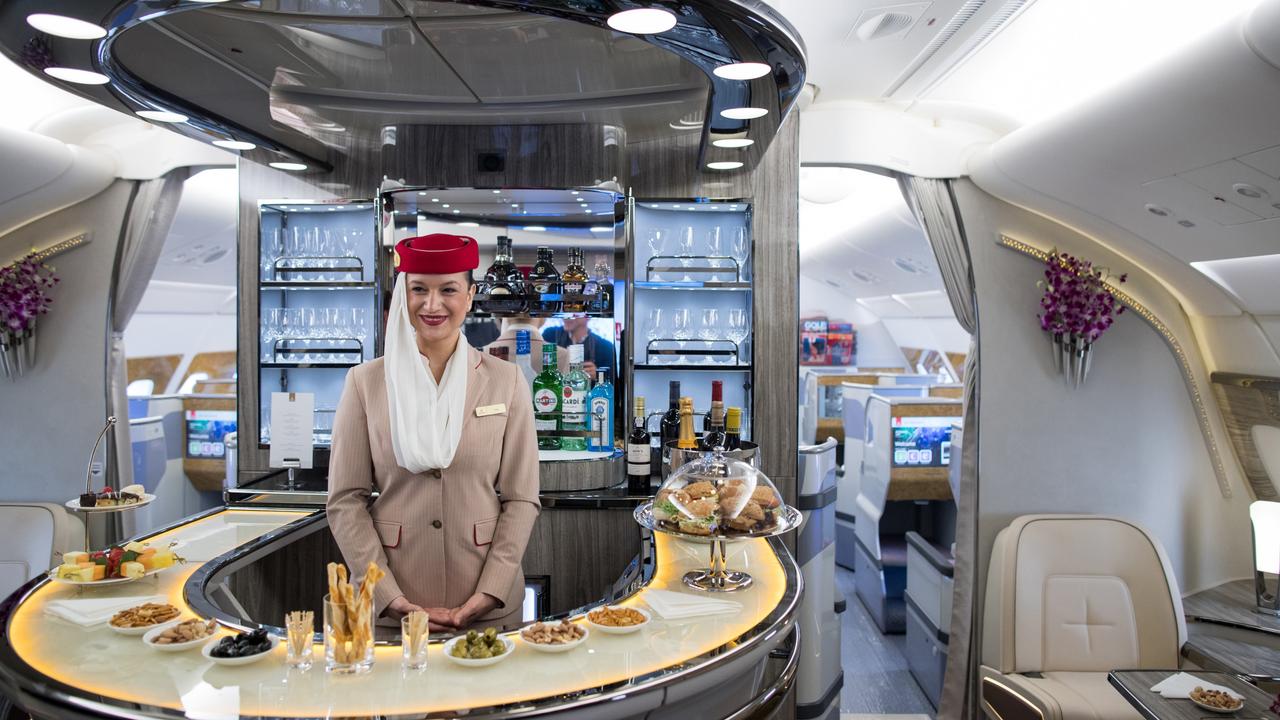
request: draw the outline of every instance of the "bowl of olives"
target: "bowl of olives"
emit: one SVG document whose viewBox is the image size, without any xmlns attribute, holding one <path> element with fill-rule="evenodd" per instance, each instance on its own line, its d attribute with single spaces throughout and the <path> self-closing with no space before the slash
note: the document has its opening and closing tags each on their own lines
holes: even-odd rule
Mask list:
<svg viewBox="0 0 1280 720">
<path fill-rule="evenodd" d="M 495 628 L 489 627 L 482 632 L 473 630 L 447 641 L 444 647 L 445 656 L 451 661 L 462 666 L 481 667 L 496 664 L 512 653 L 515 644 L 512 639 L 498 635 Z"/>
<path fill-rule="evenodd" d="M 268 635 L 265 629 L 260 629 L 250 632 L 242 632 L 232 636 L 225 636 L 209 641 L 202 649 L 202 655 L 215 663 L 223 665 L 243 665 L 255 662 L 269 654 L 280 643 L 280 638 Z"/>
</svg>

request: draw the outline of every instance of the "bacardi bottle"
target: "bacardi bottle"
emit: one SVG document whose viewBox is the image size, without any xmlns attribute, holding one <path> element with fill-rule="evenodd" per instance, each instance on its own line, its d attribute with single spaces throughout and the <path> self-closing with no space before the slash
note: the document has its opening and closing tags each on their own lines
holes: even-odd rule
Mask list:
<svg viewBox="0 0 1280 720">
<path fill-rule="evenodd" d="M 571 345 L 569 349 L 570 361 L 570 369 L 562 384 L 561 402 L 562 418 L 561 428 L 565 431 L 588 431 L 586 411 L 587 407 L 587 395 L 590 389 L 590 379 L 583 370 L 584 350 L 583 345 Z M 560 446 L 562 450 L 587 450 L 587 437 L 561 437 Z"/>
</svg>

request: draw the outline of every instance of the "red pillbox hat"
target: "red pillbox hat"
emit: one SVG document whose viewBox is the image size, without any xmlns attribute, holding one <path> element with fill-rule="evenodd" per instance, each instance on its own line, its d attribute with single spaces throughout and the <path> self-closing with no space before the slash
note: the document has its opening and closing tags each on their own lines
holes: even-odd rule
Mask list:
<svg viewBox="0 0 1280 720">
<path fill-rule="evenodd" d="M 472 237 L 440 233 L 435 233 L 403 240 L 396 244 L 393 256 L 393 265 L 398 272 L 420 274 L 448 274 L 475 270 L 479 265 L 479 255 L 477 241 Z"/>
</svg>

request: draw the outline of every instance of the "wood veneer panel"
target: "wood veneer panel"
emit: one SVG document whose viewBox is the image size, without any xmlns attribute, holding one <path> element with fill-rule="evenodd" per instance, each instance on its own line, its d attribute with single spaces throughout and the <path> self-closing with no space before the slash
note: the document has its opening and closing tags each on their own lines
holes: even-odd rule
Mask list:
<svg viewBox="0 0 1280 720">
<path fill-rule="evenodd" d="M 154 382 L 154 394 L 161 394 L 165 393 L 169 383 L 182 360 L 182 355 L 165 355 L 161 356 L 133 357 L 126 360 L 127 370 L 127 378 L 129 383 L 139 380 L 149 379 Z"/>
<path fill-rule="evenodd" d="M 641 530 L 634 520 L 630 509 L 579 509 L 546 508 L 540 514 L 524 556 L 523 569 L 526 576 L 546 576 L 550 578 L 547 609 L 550 614 L 565 612 L 601 599 L 607 590 L 622 574 L 640 551 Z"/>
</svg>

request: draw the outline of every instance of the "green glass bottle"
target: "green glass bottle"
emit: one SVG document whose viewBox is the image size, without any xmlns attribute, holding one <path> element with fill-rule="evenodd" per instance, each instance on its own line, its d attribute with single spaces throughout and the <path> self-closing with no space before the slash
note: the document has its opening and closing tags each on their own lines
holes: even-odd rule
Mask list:
<svg viewBox="0 0 1280 720">
<path fill-rule="evenodd" d="M 538 437 L 539 450 L 557 450 L 561 449 L 560 438 L 553 436 L 545 436 L 546 432 L 555 432 L 560 429 L 559 416 L 561 409 L 562 378 L 557 368 L 557 345 L 547 342 L 543 346 L 542 371 L 534 378 L 532 385 L 533 402 L 535 411 L 535 427 Z"/>
</svg>

